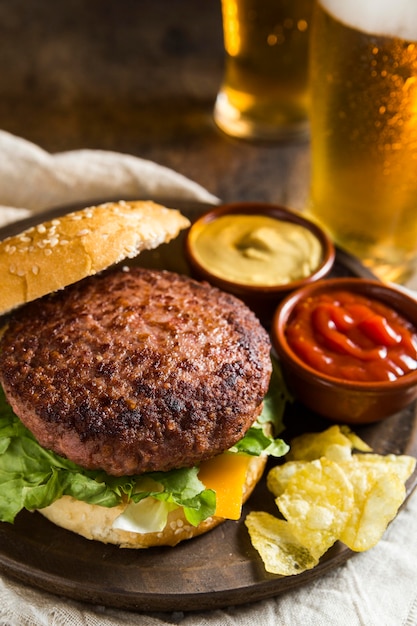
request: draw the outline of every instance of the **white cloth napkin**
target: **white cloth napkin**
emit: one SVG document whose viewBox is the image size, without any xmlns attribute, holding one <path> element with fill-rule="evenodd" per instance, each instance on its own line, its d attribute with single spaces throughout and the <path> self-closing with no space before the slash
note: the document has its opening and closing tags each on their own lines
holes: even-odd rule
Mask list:
<svg viewBox="0 0 417 626">
<path fill-rule="evenodd" d="M 126 154 L 96 150 L 80 150 L 50 154 L 33 143 L 0 130 L 0 226 L 17 219 L 26 217 L 29 212 L 37 212 L 47 208 L 77 202 L 88 204 L 97 200 L 116 197 L 121 199 L 135 197 L 139 198 L 156 196 L 198 200 L 204 202 L 218 202 L 215 197 L 199 185 L 180 174 L 158 164 Z"/>
<path fill-rule="evenodd" d="M 200 613 L 147 614 L 122 611 L 75 602 L 33 589 L 4 577 L 0 578 L 0 626 L 161 626 L 169 624 L 190 626 L 416 626 L 417 620 L 417 496 L 413 495 L 408 501 L 376 547 L 365 553 L 356 555 L 345 564 L 306 586 L 265 601 L 227 609 Z M 0 225 L 48 207 L 80 201 L 87 203 L 104 197 L 161 196 L 216 202 L 216 198 L 197 184 L 170 170 L 151 162 L 128 155 L 102 151 L 80 150 L 52 155 L 25 140 L 0 131 Z"/>
</svg>

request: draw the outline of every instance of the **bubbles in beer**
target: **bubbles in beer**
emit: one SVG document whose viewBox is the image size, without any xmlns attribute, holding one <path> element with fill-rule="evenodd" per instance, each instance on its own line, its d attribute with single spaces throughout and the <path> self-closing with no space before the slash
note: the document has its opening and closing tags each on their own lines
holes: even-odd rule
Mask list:
<svg viewBox="0 0 417 626">
<path fill-rule="evenodd" d="M 417 252 L 417 36 L 414 41 L 368 33 L 346 25 L 319 7 L 312 42 L 312 105 L 311 109 L 313 173 L 312 177 L 311 212 L 316 219 L 329 228 L 337 242 L 363 259 L 384 277 L 388 266 L 395 267 L 389 279 L 400 278 Z M 335 7 L 343 4 L 335 0 L 321 0 L 323 5 Z M 372 0 L 366 3 L 368 9 L 376 3 Z M 399 5 L 408 4 L 408 0 L 400 0 Z M 349 7 L 358 3 L 354 0 Z"/>
</svg>

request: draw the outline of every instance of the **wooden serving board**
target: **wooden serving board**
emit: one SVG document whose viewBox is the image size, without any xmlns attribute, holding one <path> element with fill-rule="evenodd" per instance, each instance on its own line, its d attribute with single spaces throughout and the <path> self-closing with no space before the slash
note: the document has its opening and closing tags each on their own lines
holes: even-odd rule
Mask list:
<svg viewBox="0 0 417 626">
<path fill-rule="evenodd" d="M 145 550 L 128 550 L 87 540 L 55 526 L 37 513 L 21 512 L 14 524 L 0 523 L 0 569 L 2 573 L 29 585 L 73 599 L 107 606 L 145 611 L 187 611 L 213 609 L 261 600 L 304 585 L 346 561 L 354 554 L 340 543 L 336 543 L 325 555 L 317 567 L 297 576 L 283 577 L 267 574 L 257 552 L 252 548 L 244 520 L 249 511 L 263 510 L 276 514 L 277 509 L 263 479 L 258 485 L 237 522 L 228 521 L 207 534 L 172 548 L 152 548 Z M 377 424 L 354 430 L 379 453 L 409 454 L 417 457 L 417 408 L 413 406 Z M 142 254 L 132 263 L 187 273 L 188 268 L 183 256 L 183 233 L 178 239 L 151 252 Z M 330 424 L 295 402 L 285 419 L 287 429 L 283 436 L 286 440 L 303 432 L 325 429 Z M 332 276 L 374 277 L 356 259 L 338 249 Z M 80 207 L 74 205 L 59 208 L 0 229 L 0 239 L 19 232 L 24 228 Z M 180 209 L 193 220 L 211 205 L 165 199 L 159 199 L 162 203 Z M 407 493 L 411 494 L 417 483 L 417 472 L 408 480 Z"/>
</svg>

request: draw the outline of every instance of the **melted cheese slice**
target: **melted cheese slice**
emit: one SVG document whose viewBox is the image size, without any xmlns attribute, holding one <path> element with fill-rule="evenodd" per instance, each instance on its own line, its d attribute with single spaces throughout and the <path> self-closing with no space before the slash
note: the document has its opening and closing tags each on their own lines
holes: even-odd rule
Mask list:
<svg viewBox="0 0 417 626">
<path fill-rule="evenodd" d="M 198 477 L 202 481 L 206 488 L 216 491 L 216 516 L 237 521 L 241 515 L 243 492 L 247 472 L 251 457 L 245 454 L 231 453 L 226 452 L 216 457 L 201 463 Z"/>
</svg>

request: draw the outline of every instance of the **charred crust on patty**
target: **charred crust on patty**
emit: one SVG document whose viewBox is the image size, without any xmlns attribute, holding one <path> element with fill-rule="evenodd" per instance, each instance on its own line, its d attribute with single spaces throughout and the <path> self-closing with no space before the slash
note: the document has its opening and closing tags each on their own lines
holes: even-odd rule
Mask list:
<svg viewBox="0 0 417 626">
<path fill-rule="evenodd" d="M 30 303 L 12 315 L 0 345 L 0 380 L 13 409 L 42 445 L 88 469 L 101 469 L 112 475 L 131 475 L 195 465 L 233 446 L 245 433 L 261 411 L 263 398 L 267 392 L 271 370 L 269 337 L 253 313 L 237 299 L 209 285 L 170 272 L 131 268 L 113 270 L 81 281 L 57 293 Z"/>
</svg>

